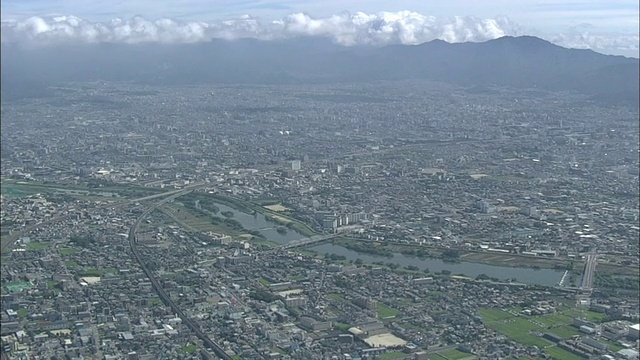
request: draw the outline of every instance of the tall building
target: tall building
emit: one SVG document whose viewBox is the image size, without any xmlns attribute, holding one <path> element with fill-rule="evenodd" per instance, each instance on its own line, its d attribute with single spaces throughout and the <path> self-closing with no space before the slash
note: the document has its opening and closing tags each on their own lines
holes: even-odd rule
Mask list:
<svg viewBox="0 0 640 360">
<path fill-rule="evenodd" d="M 291 162 L 291 170 L 300 170 L 301 168 L 301 161 L 299 160 L 294 160 L 292 161 Z"/>
</svg>

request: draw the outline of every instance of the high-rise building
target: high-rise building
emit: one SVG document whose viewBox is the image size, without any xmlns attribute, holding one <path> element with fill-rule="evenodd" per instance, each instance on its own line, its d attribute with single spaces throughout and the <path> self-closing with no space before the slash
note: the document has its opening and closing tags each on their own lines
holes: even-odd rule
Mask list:
<svg viewBox="0 0 640 360">
<path fill-rule="evenodd" d="M 291 170 L 300 170 L 301 168 L 301 161 L 299 160 L 294 160 L 292 161 L 291 162 Z"/>
</svg>

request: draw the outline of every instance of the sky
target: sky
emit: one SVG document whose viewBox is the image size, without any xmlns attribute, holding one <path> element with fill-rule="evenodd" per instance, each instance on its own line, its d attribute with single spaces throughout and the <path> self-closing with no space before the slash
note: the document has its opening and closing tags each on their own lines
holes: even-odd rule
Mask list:
<svg viewBox="0 0 640 360">
<path fill-rule="evenodd" d="M 4 0 L 0 3 L 3 42 L 30 42 L 42 44 L 53 44 L 63 41 L 93 42 L 116 41 L 133 43 L 150 41 L 171 42 L 195 42 L 218 38 L 252 37 L 266 40 L 302 36 L 325 36 L 345 46 L 361 44 L 384 45 L 396 43 L 415 44 L 438 38 L 449 42 L 484 41 L 506 35 L 531 35 L 540 37 L 562 46 L 577 48 L 589 48 L 602 53 L 638 57 L 640 7 L 637 0 L 430 0 L 365 0 L 173 0 Z"/>
</svg>

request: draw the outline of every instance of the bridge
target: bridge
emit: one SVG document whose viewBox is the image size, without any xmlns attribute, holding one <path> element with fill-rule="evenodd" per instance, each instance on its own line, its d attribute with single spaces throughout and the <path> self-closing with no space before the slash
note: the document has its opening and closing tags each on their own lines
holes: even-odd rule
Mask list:
<svg viewBox="0 0 640 360">
<path fill-rule="evenodd" d="M 282 245 L 275 248 L 277 250 L 287 250 L 300 247 L 304 247 L 324 242 L 344 235 L 336 232 L 335 234 L 317 235 L 311 237 L 293 241 Z"/>
<path fill-rule="evenodd" d="M 581 286 L 581 290 L 587 290 L 589 291 L 593 289 L 593 285 L 595 276 L 595 270 L 597 262 L 597 254 L 588 254 L 585 266 L 584 274 L 582 280 Z"/>
</svg>

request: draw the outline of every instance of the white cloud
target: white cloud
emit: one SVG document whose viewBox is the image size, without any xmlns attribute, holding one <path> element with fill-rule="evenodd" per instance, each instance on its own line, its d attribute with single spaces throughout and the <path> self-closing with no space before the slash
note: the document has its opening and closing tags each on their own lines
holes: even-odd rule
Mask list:
<svg viewBox="0 0 640 360">
<path fill-rule="evenodd" d="M 369 13 L 359 12 L 352 14 L 345 12 L 322 18 L 313 18 L 303 13 L 294 13 L 276 21 L 261 21 L 248 15 L 220 22 L 183 22 L 165 18 L 153 21 L 137 16 L 127 20 L 117 18 L 107 22 L 92 22 L 72 16 L 31 17 L 27 19 L 2 21 L 1 42 L 6 43 L 23 43 L 37 45 L 54 45 L 62 43 L 143 43 L 148 42 L 171 43 L 189 43 L 207 41 L 216 38 L 228 39 L 251 38 L 270 40 L 309 36 L 327 37 L 339 44 L 347 46 L 358 45 L 418 44 L 436 39 L 440 39 L 451 43 L 484 41 L 508 35 L 522 35 L 520 28 L 505 17 L 488 18 L 464 17 L 434 17 L 411 11 Z M 595 35 L 574 31 L 569 33 L 543 37 L 562 46 L 582 48 L 591 48 L 606 52 L 610 49 L 614 52 L 626 51 L 637 52 L 638 35 Z"/>
<path fill-rule="evenodd" d="M 440 39 L 450 42 L 473 41 L 483 41 L 514 33 L 511 25 L 506 18 L 496 19 L 482 19 L 470 17 L 437 18 L 410 11 L 370 13 L 358 12 L 352 15 L 346 12 L 324 18 L 314 18 L 302 13 L 295 13 L 276 21 L 264 22 L 247 15 L 236 19 L 213 23 L 197 22 L 179 22 L 166 18 L 154 21 L 148 20 L 138 16 L 128 20 L 116 19 L 109 22 L 90 22 L 73 16 L 33 17 L 23 20 L 8 20 L 2 22 L 2 42 L 30 42 L 40 44 L 54 44 L 60 42 L 78 42 L 82 43 L 111 42 L 137 43 L 148 42 L 177 43 L 207 41 L 215 38 L 234 39 L 247 37 L 267 40 L 307 36 L 317 36 L 328 37 L 343 45 L 368 44 L 375 45 L 398 44 L 416 44 L 436 39 Z"/>
<path fill-rule="evenodd" d="M 583 32 L 573 31 L 566 33 L 561 33 L 550 37 L 549 41 L 553 42 L 560 45 L 571 48 L 586 49 L 591 49 L 595 51 L 613 54 L 617 54 L 638 57 L 639 50 L 640 36 L 636 35 L 622 35 L 616 34 L 612 35 L 600 34 L 592 34 L 586 31 Z"/>
</svg>

